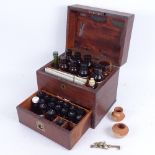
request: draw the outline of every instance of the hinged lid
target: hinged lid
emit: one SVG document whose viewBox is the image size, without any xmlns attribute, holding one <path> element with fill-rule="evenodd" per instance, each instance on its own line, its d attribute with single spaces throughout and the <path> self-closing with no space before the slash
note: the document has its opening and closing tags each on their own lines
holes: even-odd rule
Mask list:
<svg viewBox="0 0 155 155">
<path fill-rule="evenodd" d="M 91 55 L 96 58 L 100 60 L 109 59 L 112 61 L 113 65 L 120 66 L 126 62 L 127 60 L 129 46 L 134 16 L 133 14 L 124 13 L 113 11 L 106 10 L 95 8 L 78 5 L 68 6 L 68 14 L 67 33 L 66 40 L 67 38 L 66 47 L 67 48 L 75 48 L 80 50 L 83 51 L 91 52 Z"/>
</svg>

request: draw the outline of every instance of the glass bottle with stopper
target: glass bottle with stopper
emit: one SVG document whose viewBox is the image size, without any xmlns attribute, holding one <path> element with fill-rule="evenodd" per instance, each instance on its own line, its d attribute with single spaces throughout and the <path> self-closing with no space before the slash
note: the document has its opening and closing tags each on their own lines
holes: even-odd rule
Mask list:
<svg viewBox="0 0 155 155">
<path fill-rule="evenodd" d="M 89 55 L 84 55 L 84 61 L 88 66 L 90 68 L 92 64 L 92 60 L 90 59 L 92 59 L 91 55 L 87 54 Z"/>
<path fill-rule="evenodd" d="M 75 52 L 74 57 L 76 61 L 78 67 L 80 67 L 81 61 L 82 61 L 81 57 L 81 53 L 79 52 Z"/>
<path fill-rule="evenodd" d="M 35 96 L 34 96 L 31 101 L 32 102 L 31 105 L 31 109 L 34 113 L 38 113 L 38 109 L 39 97 Z"/>
<path fill-rule="evenodd" d="M 88 76 L 88 65 L 85 63 L 81 63 L 81 66 L 79 72 L 79 76 L 84 77 L 82 78 L 87 78 Z"/>
<path fill-rule="evenodd" d="M 72 60 L 69 67 L 69 72 L 74 75 L 77 75 L 78 71 L 78 69 L 77 64 L 75 59 L 72 59 Z"/>
<path fill-rule="evenodd" d="M 68 71 L 68 67 L 67 60 L 65 58 L 61 58 L 60 60 L 59 67 L 62 71 Z"/>
<path fill-rule="evenodd" d="M 53 67 L 57 69 L 59 68 L 59 62 L 58 51 L 54 51 L 53 54 L 53 59 L 54 57 L 53 63 Z"/>
<path fill-rule="evenodd" d="M 112 63 L 109 59 L 109 61 L 101 61 L 99 64 L 101 65 L 103 72 L 103 73 L 106 77 L 112 70 Z"/>
<path fill-rule="evenodd" d="M 102 82 L 104 78 L 102 68 L 100 64 L 96 64 L 95 66 L 94 64 L 94 69 L 93 76 L 94 80 L 99 83 L 100 82 Z"/>
<path fill-rule="evenodd" d="M 68 66 L 70 66 L 72 58 L 73 58 L 72 54 L 72 50 L 70 49 L 66 49 L 66 59 Z"/>
</svg>

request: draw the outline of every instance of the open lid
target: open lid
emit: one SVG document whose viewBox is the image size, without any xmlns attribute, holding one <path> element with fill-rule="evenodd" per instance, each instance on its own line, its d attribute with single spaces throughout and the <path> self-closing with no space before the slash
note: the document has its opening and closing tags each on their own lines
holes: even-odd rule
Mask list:
<svg viewBox="0 0 155 155">
<path fill-rule="evenodd" d="M 123 13 L 114 11 L 106 10 L 90 7 L 78 5 L 71 5 L 73 6 L 68 6 L 68 14 L 66 44 L 66 48 L 72 48 L 79 49 L 83 54 L 86 50 L 88 55 L 89 52 L 94 58 L 95 58 L 100 61 L 107 59 L 111 61 L 113 65 L 118 66 L 120 66 L 124 64 L 127 60 L 129 46 L 134 16 L 133 14 Z"/>
</svg>

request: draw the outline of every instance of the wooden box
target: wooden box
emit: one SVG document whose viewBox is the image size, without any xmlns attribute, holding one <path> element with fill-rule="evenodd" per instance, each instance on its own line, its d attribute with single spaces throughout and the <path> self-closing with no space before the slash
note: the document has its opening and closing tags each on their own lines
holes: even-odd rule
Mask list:
<svg viewBox="0 0 155 155">
<path fill-rule="evenodd" d="M 86 114 L 84 118 L 77 124 L 69 122 L 72 127 L 72 130 L 67 130 L 54 124 L 54 123 L 47 120 L 30 111 L 31 101 L 32 98 L 36 93 L 31 96 L 18 106 L 17 107 L 18 114 L 20 122 L 26 125 L 42 134 L 51 139 L 62 145 L 68 149 L 71 149 L 73 146 L 79 139 L 89 127 L 95 128 L 97 125 L 105 115 L 116 100 L 117 88 L 118 81 L 119 71 L 120 66 L 124 64 L 127 60 L 129 46 L 130 40 L 134 17 L 134 15 L 132 14 L 118 12 L 89 7 L 78 5 L 68 6 L 67 28 L 66 43 L 66 50 L 68 48 L 80 51 L 82 55 L 87 54 L 91 54 L 94 60 L 97 62 L 108 60 L 112 63 L 112 69 L 109 75 L 100 83 L 96 89 L 93 89 L 84 85 L 78 85 L 76 84 L 49 74 L 45 72 L 45 67 L 50 67 L 52 62 L 47 63 L 46 65 L 37 70 L 37 76 L 38 90 L 42 90 L 52 95 L 58 96 L 64 99 L 68 100 L 72 103 L 86 110 Z"/>
</svg>

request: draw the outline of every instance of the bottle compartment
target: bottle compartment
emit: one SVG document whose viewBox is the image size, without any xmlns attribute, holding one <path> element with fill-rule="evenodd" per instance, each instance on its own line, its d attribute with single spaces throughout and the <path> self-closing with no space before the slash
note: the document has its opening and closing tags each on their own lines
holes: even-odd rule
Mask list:
<svg viewBox="0 0 155 155">
<path fill-rule="evenodd" d="M 54 60 L 49 64 L 42 68 L 47 73 L 56 76 L 56 77 L 73 83 L 77 85 L 80 85 L 86 87 L 90 89 L 96 89 L 100 83 L 101 83 L 105 82 L 112 73 L 115 67 L 112 64 L 111 60 L 110 60 L 106 58 L 104 61 L 96 58 L 92 57 L 87 50 L 85 51 L 79 52 L 79 49 L 67 49 L 65 54 L 63 54 L 59 56 L 57 54 L 57 59 L 60 61 L 55 61 L 55 57 Z M 92 79 L 93 79 L 93 83 L 89 80 Z M 70 53 L 69 59 L 68 57 L 68 53 Z M 54 63 L 57 62 L 57 64 Z"/>
<path fill-rule="evenodd" d="M 71 106 L 71 108 L 80 109 L 81 111 L 81 109 L 85 111 L 85 115 L 78 122 L 76 121 L 63 116 L 59 113 L 54 117 L 50 120 L 48 120 L 45 116 L 46 112 L 37 114 L 37 113 L 32 111 L 32 98 L 36 96 L 38 92 L 35 93 L 29 97 L 19 105 L 18 104 L 17 109 L 19 120 L 20 122 L 34 130 L 38 132 L 65 147 L 70 150 L 73 146 L 75 144 L 91 125 L 91 114 L 92 114 L 91 110 L 87 109 L 76 104 L 71 101 L 68 100 L 61 97 L 45 91 L 42 91 L 50 96 L 55 97 L 60 100 L 63 101 Z"/>
<path fill-rule="evenodd" d="M 76 124 L 72 126 L 74 126 L 79 123 L 88 112 L 88 110 L 82 107 L 77 105 L 70 101 L 59 96 L 57 96 L 53 94 L 48 93 L 45 91 L 38 91 L 35 97 L 32 97 L 32 99 L 33 101 L 33 98 L 38 97 L 39 99 L 38 103 L 30 103 L 32 104 L 30 110 L 38 115 L 39 115 L 50 121 L 57 122 L 56 124 L 62 123 L 62 120 L 64 123 L 67 122 L 71 124 Z"/>
</svg>

